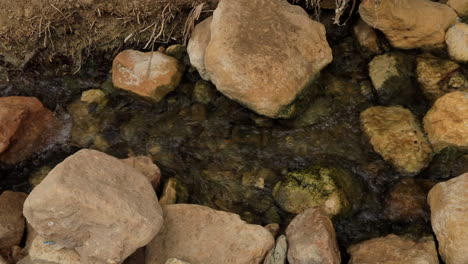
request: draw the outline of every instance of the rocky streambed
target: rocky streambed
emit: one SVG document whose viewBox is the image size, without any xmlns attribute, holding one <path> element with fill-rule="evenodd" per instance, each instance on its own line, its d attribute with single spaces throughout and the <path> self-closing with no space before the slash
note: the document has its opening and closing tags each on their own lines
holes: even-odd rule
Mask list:
<svg viewBox="0 0 468 264">
<path fill-rule="evenodd" d="M 8 80 L 0 84 L 0 263 L 355 263 L 468 263 L 468 206 L 468 81 L 466 29 L 463 18 L 468 14 L 464 1 L 450 1 L 446 4 L 428 1 L 363 1 L 344 26 L 333 25 L 334 11 L 323 9 L 318 21 L 300 7 L 281 0 L 265 1 L 221 0 L 212 15 L 199 21 L 187 45 L 162 46 L 154 53 L 127 49 L 118 54 L 94 54 L 77 74 L 60 74 L 56 64 L 46 69 L 34 64 L 23 72 L 7 72 Z"/>
</svg>

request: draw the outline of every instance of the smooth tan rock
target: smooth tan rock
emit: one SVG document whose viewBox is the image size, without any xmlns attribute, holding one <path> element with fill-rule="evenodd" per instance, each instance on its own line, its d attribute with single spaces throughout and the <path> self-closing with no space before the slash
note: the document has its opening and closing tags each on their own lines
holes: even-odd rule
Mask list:
<svg viewBox="0 0 468 264">
<path fill-rule="evenodd" d="M 387 107 L 376 106 L 367 109 L 361 113 L 361 126 L 364 132 L 369 138 L 371 144 L 376 152 L 380 154 L 385 160 L 389 162 L 400 172 L 407 175 L 415 175 L 428 165 L 432 157 L 432 148 L 422 131 L 419 124 L 413 114 L 408 110 L 399 106 Z"/>
<path fill-rule="evenodd" d="M 386 0 L 382 1 L 368 0 L 363 0 L 360 5 L 359 12 L 362 19 L 369 25 L 382 31 L 390 41 L 394 47 L 405 49 L 410 49 L 443 44 L 446 30 L 456 21 L 457 15 L 455 11 L 446 5 L 426 0 Z"/>
<path fill-rule="evenodd" d="M 46 239 L 41 236 L 36 236 L 33 240 L 31 245 L 28 251 L 30 259 L 34 262 L 37 261 L 46 261 L 59 264 L 81 264 L 80 257 L 76 251 L 72 249 L 61 248 L 56 246 L 50 241 Z"/>
<path fill-rule="evenodd" d="M 205 52 L 211 38 L 211 30 L 210 28 L 212 20 L 212 15 L 198 24 L 196 26 L 193 31 L 187 47 L 187 52 L 189 56 L 191 65 L 195 67 L 198 71 L 200 75 L 205 81 L 210 79 L 209 75 L 206 70 L 205 63 Z"/>
<path fill-rule="evenodd" d="M 248 224 L 241 220 L 239 216 L 235 214 L 214 210 L 204 206 L 183 204 L 177 204 L 173 205 L 168 205 L 163 207 L 164 217 L 164 226 L 160 233 L 153 239 L 147 247 L 147 251 L 146 264 L 164 264 L 167 259 L 175 258 L 192 263 L 215 264 L 221 263 L 238 264 L 245 264 L 262 263 L 263 259 L 269 250 L 273 247 L 274 239 L 268 230 L 260 226 Z"/>
<path fill-rule="evenodd" d="M 98 89 L 89 89 L 91 90 L 84 91 L 81 96 L 80 100 L 89 104 L 94 103 L 98 105 L 102 105 L 106 104 L 108 100 L 107 99 L 106 95 L 102 90 Z"/>
<path fill-rule="evenodd" d="M 455 146 L 464 148 L 468 148 L 468 92 L 462 92 L 458 91 L 446 94 L 437 100 L 433 105 L 424 118 L 424 128 L 433 147 L 437 151 L 449 146 Z"/>
<path fill-rule="evenodd" d="M 370 26 L 367 24 L 361 19 L 359 19 L 357 23 L 354 25 L 353 29 L 353 33 L 356 39 L 360 45 L 364 50 L 369 52 L 372 54 L 379 54 L 382 52 L 377 35 L 375 29 Z"/>
<path fill-rule="evenodd" d="M 466 0 L 448 0 L 447 3 L 447 4 L 455 10 L 459 15 L 460 16 L 468 16 L 468 1 Z"/>
<path fill-rule="evenodd" d="M 453 26 L 449 28 L 447 32 L 445 37 L 445 41 L 447 45 L 448 52 L 452 58 L 458 61 L 464 62 L 468 62 L 468 24 L 462 23 L 458 23 Z"/>
<path fill-rule="evenodd" d="M 283 235 L 277 238 L 274 248 L 270 250 L 270 251 L 265 258 L 263 264 L 284 264 L 286 263 L 287 255 L 287 251 L 288 247 L 286 237 L 287 236 Z"/>
<path fill-rule="evenodd" d="M 19 192 L 5 191 L 0 196 L 0 255 L 4 254 L 7 255 L 13 246 L 16 246 L 20 244 L 25 228 L 25 220 L 22 212 L 23 208 L 23 204 L 27 196 L 27 194 Z"/>
<path fill-rule="evenodd" d="M 222 0 L 215 11 L 211 25 L 211 38 L 205 52 L 205 66 L 211 80 L 221 93 L 251 109 L 259 114 L 274 118 L 287 118 L 295 113 L 295 108 L 291 105 L 295 100 L 305 89 L 310 87 L 320 71 L 333 60 L 331 50 L 326 40 L 324 26 L 318 22 L 311 20 L 307 14 L 302 8 L 292 5 L 283 0 L 240 0 L 236 1 Z"/>
<path fill-rule="evenodd" d="M 430 101 L 434 101 L 449 92 L 460 90 L 468 90 L 468 82 L 461 69 L 460 65 L 454 61 L 441 59 L 428 55 L 424 55 L 417 58 L 417 73 L 418 81 L 423 92 Z"/>
<path fill-rule="evenodd" d="M 84 149 L 74 154 L 55 167 L 47 176 L 31 193 L 26 200 L 23 211 L 27 220 L 40 235 L 62 247 L 76 250 L 80 254 L 82 264 L 95 263 L 121 263 L 132 253 L 137 249 L 147 244 L 156 234 L 162 226 L 162 213 L 155 193 L 151 185 L 144 175 L 117 159 L 101 152 Z"/>
<path fill-rule="evenodd" d="M 365 241 L 348 248 L 348 252 L 351 256 L 349 264 L 400 264 L 437 264 L 439 263 L 434 241 L 433 236 L 424 237 L 417 242 L 405 237 L 400 237 L 392 234 L 385 237 L 381 237 Z"/>
<path fill-rule="evenodd" d="M 440 183 L 434 186 L 429 193 L 428 200 L 431 210 L 431 220 L 432 228 L 438 241 L 439 248 L 439 252 L 446 264 L 468 263 L 468 176 L 468 172 L 462 175 L 445 182 Z"/>
<path fill-rule="evenodd" d="M 286 230 L 286 235 L 289 248 L 288 249 L 288 260 L 290 264 L 337 264 L 341 263 L 341 259 L 332 222 L 331 221 L 323 209 L 316 207 L 306 209 L 303 213 L 297 215 L 288 226 Z"/>
<path fill-rule="evenodd" d="M 44 107 L 38 99 L 33 97 L 25 97 L 13 96 L 0 98 L 0 129 L 0 161 L 7 163 L 18 163 L 30 157 L 34 154 L 44 149 L 47 145 L 53 141 L 55 135 L 58 130 L 58 123 L 51 111 Z"/>
<path fill-rule="evenodd" d="M 154 189 L 156 189 L 159 187 L 161 178 L 161 172 L 157 165 L 156 165 L 150 157 L 144 156 L 138 156 L 136 157 L 132 157 L 125 159 L 122 160 L 124 163 L 135 169 L 143 174 L 150 182 Z"/>
<path fill-rule="evenodd" d="M 155 101 L 159 101 L 168 93 L 174 90 L 180 82 L 182 75 L 181 67 L 177 59 L 159 52 L 150 52 L 144 53 L 133 50 L 125 50 L 118 54 L 113 61 L 112 74 L 112 79 L 114 86 L 131 92 L 141 96 L 154 99 Z"/>
</svg>

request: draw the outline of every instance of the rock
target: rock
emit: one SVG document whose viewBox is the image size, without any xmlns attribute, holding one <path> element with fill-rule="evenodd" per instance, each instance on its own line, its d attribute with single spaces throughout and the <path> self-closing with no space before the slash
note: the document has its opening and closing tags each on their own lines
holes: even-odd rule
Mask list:
<svg viewBox="0 0 468 264">
<path fill-rule="evenodd" d="M 449 146 L 455 146 L 463 148 L 468 148 L 468 92 L 462 92 L 458 91 L 446 94 L 437 100 L 433 105 L 424 118 L 424 128 L 433 147 L 437 151 Z"/>
<path fill-rule="evenodd" d="M 141 173 L 113 157 L 97 151 L 84 149 L 67 158 L 53 169 L 41 183 L 31 193 L 26 200 L 23 211 L 27 220 L 38 233 L 49 241 L 53 241 L 58 246 L 76 250 L 81 258 L 81 263 L 122 263 L 130 254 L 150 241 L 162 226 L 162 213 L 154 191 L 148 180 Z"/>
<path fill-rule="evenodd" d="M 144 97 L 159 101 L 167 94 L 175 89 L 179 85 L 182 75 L 182 71 L 181 66 L 176 59 L 160 52 L 150 52 L 144 53 L 133 50 L 125 50 L 117 55 L 113 62 L 112 73 L 112 80 L 115 87 L 123 89 Z"/>
<path fill-rule="evenodd" d="M 305 211 L 294 218 L 286 230 L 286 235 L 289 247 L 288 252 L 288 260 L 290 264 L 337 264 L 341 263 L 341 259 L 334 229 L 331 221 L 323 209 L 316 207 L 305 210 Z"/>
<path fill-rule="evenodd" d="M 25 221 L 22 212 L 23 208 L 23 204 L 27 196 L 25 193 L 8 191 L 4 191 L 0 196 L 0 255 L 8 255 L 12 247 L 20 244 L 25 228 Z"/>
<path fill-rule="evenodd" d="M 286 236 L 283 235 L 277 238 L 274 248 L 270 250 L 270 251 L 267 255 L 263 263 L 264 264 L 286 264 L 288 246 L 287 243 Z"/>
<path fill-rule="evenodd" d="M 417 57 L 417 76 L 423 92 L 429 100 L 434 101 L 446 93 L 458 90 L 468 90 L 468 81 L 461 70 L 460 65 L 453 61 L 440 59 L 429 55 L 426 55 Z"/>
<path fill-rule="evenodd" d="M 464 0 L 448 0 L 447 3 L 450 7 L 451 7 L 457 12 L 460 17 L 464 16 L 468 16 L 468 1 Z"/>
<path fill-rule="evenodd" d="M 277 236 L 280 230 L 280 225 L 276 223 L 272 223 L 265 226 L 265 228 L 275 237 Z"/>
<path fill-rule="evenodd" d="M 377 93 L 377 96 L 380 103 L 386 105 L 404 105 L 412 102 L 416 89 L 413 79 L 414 63 L 412 57 L 410 56 L 399 53 L 388 53 L 383 55 L 375 56 L 369 64 L 369 75 L 372 81 L 372 83 Z"/>
<path fill-rule="evenodd" d="M 135 157 L 131 157 L 126 159 L 122 159 L 121 161 L 140 172 L 142 174 L 149 180 L 154 189 L 156 189 L 159 187 L 161 178 L 161 172 L 160 170 L 150 157 L 144 156 L 139 156 Z"/>
<path fill-rule="evenodd" d="M 446 5 L 426 0 L 389 0 L 376 2 L 375 0 L 363 0 L 359 7 L 359 12 L 362 19 L 369 25 L 382 31 L 390 41 L 395 48 L 410 49 L 438 45 L 444 43 L 445 33 L 448 28 L 457 20 L 457 15 L 455 11 Z"/>
<path fill-rule="evenodd" d="M 254 111 L 259 114 L 274 118 L 287 118 L 294 114 L 296 110 L 293 104 L 297 98 L 305 93 L 314 91 L 312 84 L 321 70 L 332 61 L 331 50 L 325 38 L 325 30 L 323 25 L 310 19 L 305 11 L 299 7 L 292 5 L 282 0 L 269 0 L 251 1 L 247 0 L 233 1 L 222 0 L 214 13 L 210 28 L 211 37 L 205 51 L 204 62 L 208 76 L 220 92 Z M 198 45 L 202 46 L 207 43 L 199 41 Z M 206 27 L 204 35 L 208 35 Z"/>
<path fill-rule="evenodd" d="M 63 264 L 81 264 L 80 257 L 76 251 L 72 249 L 61 248 L 56 246 L 54 242 L 44 238 L 41 236 L 36 236 L 33 241 L 28 251 L 29 257 L 33 262 L 38 261 L 47 261 L 52 263 Z"/>
<path fill-rule="evenodd" d="M 168 259 L 165 263 L 166 264 L 190 264 L 190 263 L 174 258 L 170 258 L 172 259 Z"/>
<path fill-rule="evenodd" d="M 322 207 L 329 215 L 347 214 L 354 206 L 359 205 L 360 195 L 360 186 L 353 177 L 351 173 L 341 168 L 325 167 L 315 166 L 308 170 L 291 172 L 281 181 L 276 184 L 273 191 L 273 196 L 275 200 L 282 209 L 290 213 L 298 214 L 311 207 L 318 206 Z"/>
<path fill-rule="evenodd" d="M 449 28 L 447 32 L 445 37 L 445 41 L 447 45 L 448 52 L 452 58 L 458 61 L 464 62 L 468 62 L 468 24 L 462 23 L 458 23 L 453 26 Z"/>
<path fill-rule="evenodd" d="M 468 172 L 462 175 L 445 182 L 440 183 L 434 186 L 429 193 L 428 197 L 428 201 L 431 211 L 431 220 L 432 228 L 437 238 L 440 254 L 445 263 L 449 264 L 468 263 L 468 232 Z"/>
<path fill-rule="evenodd" d="M 105 93 L 102 90 L 98 89 L 89 89 L 91 90 L 84 91 L 81 96 L 81 101 L 86 103 L 90 104 L 94 103 L 101 107 L 105 106 L 108 100 Z"/>
<path fill-rule="evenodd" d="M 0 256 L 0 264 L 9 264 L 5 261 L 7 260 L 2 259 L 4 258 Z"/>
<path fill-rule="evenodd" d="M 382 53 L 382 49 L 381 49 L 378 37 L 375 30 L 361 19 L 359 19 L 359 20 L 353 28 L 353 33 L 360 46 L 364 49 L 364 51 L 368 52 L 371 54 L 378 54 Z"/>
<path fill-rule="evenodd" d="M 462 150 L 464 149 L 453 147 L 447 147 L 438 152 L 433 158 L 428 168 L 426 169 L 425 174 L 429 178 L 435 180 L 441 181 L 450 179 L 460 175 L 468 171 L 468 149 Z"/>
<path fill-rule="evenodd" d="M 165 50 L 165 54 L 169 56 L 173 57 L 180 61 L 183 61 L 183 59 L 187 52 L 187 49 L 185 45 L 176 44 L 170 46 Z"/>
<path fill-rule="evenodd" d="M 216 91 L 212 84 L 209 82 L 202 80 L 196 82 L 193 92 L 193 99 L 198 102 L 200 103 L 207 104 L 213 101 Z"/>
<path fill-rule="evenodd" d="M 268 251 L 273 247 L 274 239 L 268 230 L 260 226 L 248 224 L 241 220 L 238 215 L 221 211 L 214 210 L 204 206 L 183 204 L 175 204 L 163 206 L 164 218 L 164 226 L 162 230 L 147 246 L 147 253 L 146 264 L 164 264 L 168 258 L 175 258 L 193 263 L 213 264 L 224 263 L 236 264 L 257 263 L 262 263 L 263 259 Z"/>
<path fill-rule="evenodd" d="M 10 97 L 4 97 L 0 98 L 0 126 L 2 129 L 0 132 L 0 161 L 11 164 L 17 163 L 29 158 L 35 153 L 40 152 L 52 142 L 58 130 L 58 122 L 51 111 L 44 107 L 40 101 L 33 97 L 25 97 L 14 96 Z"/>
<path fill-rule="evenodd" d="M 428 165 L 432 157 L 432 150 L 431 146 L 421 130 L 420 125 L 413 114 L 408 110 L 399 106 L 388 107 L 376 106 L 367 109 L 361 113 L 361 119 L 362 129 L 369 139 L 371 144 L 376 152 L 380 154 L 385 160 L 389 162 L 401 173 L 407 175 L 415 175 Z"/>
<path fill-rule="evenodd" d="M 187 202 L 189 197 L 187 188 L 181 181 L 176 178 L 169 178 L 165 184 L 163 188 L 163 192 L 159 201 L 159 204 L 164 205 L 180 203 L 185 203 Z"/>
<path fill-rule="evenodd" d="M 211 16 L 201 22 L 195 27 L 193 31 L 187 47 L 187 51 L 189 56 L 191 65 L 195 67 L 198 71 L 201 77 L 205 80 L 210 80 L 210 76 L 206 70 L 205 63 L 205 55 L 206 49 L 210 41 L 211 37 L 211 30 L 210 28 L 213 17 Z"/>
<path fill-rule="evenodd" d="M 349 264 L 373 264 L 377 263 L 384 264 L 392 264 L 401 263 L 414 264 L 418 263 L 431 264 L 438 264 L 439 262 L 434 240 L 431 236 L 423 237 L 418 242 L 405 237 L 400 237 L 393 234 L 387 235 L 389 236 L 371 239 L 352 246 L 348 248 L 348 252 L 351 256 Z"/>
</svg>

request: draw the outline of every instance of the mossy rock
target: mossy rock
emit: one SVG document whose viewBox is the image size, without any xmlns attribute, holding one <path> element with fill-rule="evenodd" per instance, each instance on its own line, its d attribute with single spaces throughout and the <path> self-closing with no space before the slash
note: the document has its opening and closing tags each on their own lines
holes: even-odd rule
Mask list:
<svg viewBox="0 0 468 264">
<path fill-rule="evenodd" d="M 285 179 L 277 184 L 273 191 L 273 196 L 282 209 L 290 213 L 298 214 L 311 207 L 320 206 L 331 215 L 343 215 L 349 213 L 356 205 L 360 203 L 361 191 L 360 185 L 350 172 L 340 168 L 315 166 L 307 170 L 297 171 L 288 173 Z"/>
</svg>

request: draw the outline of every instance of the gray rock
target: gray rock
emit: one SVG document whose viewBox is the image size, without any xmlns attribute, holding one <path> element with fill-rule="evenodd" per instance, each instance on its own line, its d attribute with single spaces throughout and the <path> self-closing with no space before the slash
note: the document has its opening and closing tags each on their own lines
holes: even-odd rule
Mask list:
<svg viewBox="0 0 468 264">
<path fill-rule="evenodd" d="M 282 235 L 276 240 L 275 246 L 267 255 L 263 264 L 284 264 L 286 263 L 287 255 L 287 250 L 288 248 L 287 243 L 286 236 Z"/>
</svg>

